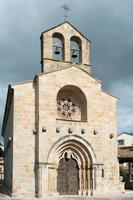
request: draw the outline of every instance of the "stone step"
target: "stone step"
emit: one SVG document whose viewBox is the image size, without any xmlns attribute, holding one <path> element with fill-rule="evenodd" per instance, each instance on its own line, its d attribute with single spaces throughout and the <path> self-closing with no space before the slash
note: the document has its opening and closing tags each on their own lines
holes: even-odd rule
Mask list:
<svg viewBox="0 0 133 200">
<path fill-rule="evenodd" d="M 52 197 L 42 198 L 39 200 L 97 200 L 101 199 L 101 198 L 89 196 L 62 196 L 58 197 Z M 103 197 L 102 200 L 110 200 L 110 198 L 107 198 Z"/>
</svg>

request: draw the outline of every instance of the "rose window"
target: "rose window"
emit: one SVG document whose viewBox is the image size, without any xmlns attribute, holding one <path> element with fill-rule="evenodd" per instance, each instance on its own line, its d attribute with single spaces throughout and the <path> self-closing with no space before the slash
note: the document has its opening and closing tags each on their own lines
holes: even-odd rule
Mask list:
<svg viewBox="0 0 133 200">
<path fill-rule="evenodd" d="M 74 118 L 74 117 L 77 113 L 78 112 L 78 108 L 76 104 L 71 101 L 72 100 L 65 98 L 67 99 L 58 100 L 57 103 L 57 109 L 58 115 L 62 118 L 66 119 L 70 119 Z"/>
</svg>

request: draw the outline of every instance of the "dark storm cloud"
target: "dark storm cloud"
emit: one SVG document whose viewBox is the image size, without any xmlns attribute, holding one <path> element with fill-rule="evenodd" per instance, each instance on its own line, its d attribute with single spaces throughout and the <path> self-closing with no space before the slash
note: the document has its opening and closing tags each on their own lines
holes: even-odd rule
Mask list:
<svg viewBox="0 0 133 200">
<path fill-rule="evenodd" d="M 70 22 L 88 37 L 92 42 L 91 54 L 92 70 L 96 77 L 102 80 L 105 89 L 122 98 L 119 105 L 119 130 L 129 130 L 133 129 L 132 121 L 130 120 L 133 116 L 132 111 L 133 105 L 132 100 L 129 104 L 124 94 L 130 96 L 132 92 L 133 68 L 133 58 L 132 54 L 133 50 L 133 39 L 132 35 L 133 29 L 133 4 L 132 0 L 88 0 L 66 0 L 71 8 L 70 14 Z M 39 38 L 42 31 L 53 26 L 63 22 L 63 11 L 61 5 L 66 1 L 60 0 L 55 1 L 53 0 L 46 1 L 38 0 L 16 0 L 12 1 L 8 0 L 1 0 L 0 11 L 0 23 L 1 27 L 0 36 L 0 113 L 1 111 L 0 120 L 0 124 L 2 123 L 3 113 L 6 98 L 7 84 L 16 82 L 33 78 L 35 74 L 40 72 L 40 43 Z M 122 123 L 123 119 L 126 126 Z"/>
<path fill-rule="evenodd" d="M 116 83 L 112 84 L 110 89 L 113 91 L 114 95 L 118 95 L 119 93 L 120 101 L 119 99 L 118 110 L 118 117 L 119 115 L 118 128 L 121 129 L 126 130 L 131 132 L 132 130 L 133 132 L 133 87 L 132 89 L 133 82 L 133 78 L 129 78 L 120 80 Z"/>
<path fill-rule="evenodd" d="M 133 75 L 133 67 L 132 69 L 133 58 L 132 54 L 133 50 L 133 39 L 132 35 L 133 29 L 133 2 L 120 0 L 121 1 L 97 1 L 93 0 L 93 6 L 88 7 L 88 13 L 87 10 L 87 6 L 81 9 L 84 11 L 80 20 L 79 25 L 84 32 L 89 36 L 92 41 L 92 50 L 91 54 L 93 67 L 93 71 L 99 78 L 103 80 L 107 89 L 115 80 L 115 82 L 122 79 L 126 79 L 128 77 Z M 78 14 L 76 17 L 78 18 Z"/>
</svg>

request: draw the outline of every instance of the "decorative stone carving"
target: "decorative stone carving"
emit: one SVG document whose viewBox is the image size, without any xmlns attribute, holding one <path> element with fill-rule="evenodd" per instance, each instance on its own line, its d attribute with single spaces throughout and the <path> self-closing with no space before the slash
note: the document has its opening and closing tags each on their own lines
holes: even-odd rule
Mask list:
<svg viewBox="0 0 133 200">
<path fill-rule="evenodd" d="M 72 127 L 71 129 L 70 127 L 68 130 L 69 133 L 72 133 L 73 131 Z"/>
<path fill-rule="evenodd" d="M 78 110 L 78 106 L 69 99 L 65 98 L 66 99 L 58 100 L 57 103 L 57 111 L 59 116 L 64 119 L 69 119 L 67 120 L 73 119 L 73 117 L 77 114 Z"/>
<path fill-rule="evenodd" d="M 74 152 L 69 149 L 66 150 L 59 155 L 59 159 L 65 158 L 68 159 L 72 158 L 75 159 L 79 164 L 79 159 Z"/>
<path fill-rule="evenodd" d="M 110 135 L 110 139 L 112 139 L 114 136 L 115 135 L 111 133 Z"/>
<path fill-rule="evenodd" d="M 66 155 L 67 159 L 70 159 L 72 155 L 72 151 L 69 149 L 68 148 Z"/>
<path fill-rule="evenodd" d="M 97 135 L 97 131 L 95 129 L 93 132 L 94 135 Z"/>
<path fill-rule="evenodd" d="M 42 127 L 42 132 L 46 132 L 46 130 L 47 130 L 45 126 Z"/>
<path fill-rule="evenodd" d="M 37 131 L 35 127 L 33 130 L 33 134 L 36 134 Z"/>
<path fill-rule="evenodd" d="M 61 132 L 60 131 L 60 127 L 57 127 L 56 130 L 57 133 Z"/>
<path fill-rule="evenodd" d="M 12 141 L 12 137 L 9 136 L 8 139 L 8 141 L 12 142 L 10 141 Z"/>
<path fill-rule="evenodd" d="M 82 129 L 81 132 L 81 134 L 85 134 L 85 129 Z"/>
</svg>

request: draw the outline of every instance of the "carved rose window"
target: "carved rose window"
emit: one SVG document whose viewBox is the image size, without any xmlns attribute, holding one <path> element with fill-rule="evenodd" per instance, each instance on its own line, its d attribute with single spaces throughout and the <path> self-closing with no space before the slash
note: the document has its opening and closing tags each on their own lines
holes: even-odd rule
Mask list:
<svg viewBox="0 0 133 200">
<path fill-rule="evenodd" d="M 59 100 L 57 102 L 57 111 L 59 116 L 64 119 L 73 119 L 73 118 L 77 113 L 78 109 L 77 105 L 70 100 L 71 99 L 66 98 L 65 99 Z"/>
</svg>

